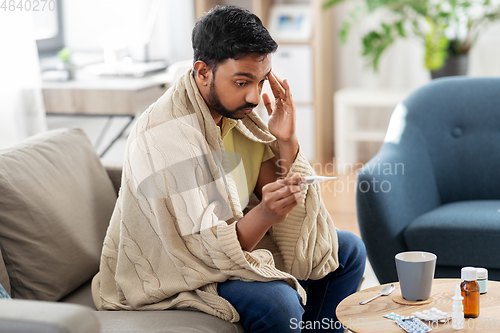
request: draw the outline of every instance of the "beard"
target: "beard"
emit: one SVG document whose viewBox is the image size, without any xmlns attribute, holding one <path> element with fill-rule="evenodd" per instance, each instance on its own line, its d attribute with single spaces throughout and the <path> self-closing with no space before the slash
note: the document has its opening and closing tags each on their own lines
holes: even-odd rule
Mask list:
<svg viewBox="0 0 500 333">
<path fill-rule="evenodd" d="M 239 117 L 235 115 L 238 111 L 240 111 L 244 109 L 255 108 L 258 104 L 247 103 L 231 111 L 224 107 L 220 99 L 215 86 L 214 82 L 214 78 L 213 76 L 210 86 L 210 90 L 208 96 L 208 102 L 211 108 L 218 113 L 224 117 L 237 120 L 245 117 L 245 115 Z"/>
</svg>

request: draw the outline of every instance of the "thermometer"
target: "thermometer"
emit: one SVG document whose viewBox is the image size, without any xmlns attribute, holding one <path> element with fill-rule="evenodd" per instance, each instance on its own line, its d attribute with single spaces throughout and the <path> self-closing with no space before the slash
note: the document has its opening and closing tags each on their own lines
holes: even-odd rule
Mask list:
<svg viewBox="0 0 500 333">
<path fill-rule="evenodd" d="M 303 178 L 307 179 L 306 180 L 305 184 L 308 185 L 316 184 L 327 180 L 337 179 L 339 177 L 333 177 L 315 176 L 307 176 Z"/>
</svg>

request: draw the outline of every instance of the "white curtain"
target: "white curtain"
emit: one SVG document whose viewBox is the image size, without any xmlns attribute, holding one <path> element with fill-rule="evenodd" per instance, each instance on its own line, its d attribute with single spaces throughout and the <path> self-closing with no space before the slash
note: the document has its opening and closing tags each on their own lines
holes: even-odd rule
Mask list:
<svg viewBox="0 0 500 333">
<path fill-rule="evenodd" d="M 12 145 L 27 137 L 46 130 L 45 112 L 41 90 L 41 80 L 36 43 L 34 39 L 31 12 L 21 11 L 17 8 L 12 11 L 0 10 L 0 149 Z"/>
</svg>

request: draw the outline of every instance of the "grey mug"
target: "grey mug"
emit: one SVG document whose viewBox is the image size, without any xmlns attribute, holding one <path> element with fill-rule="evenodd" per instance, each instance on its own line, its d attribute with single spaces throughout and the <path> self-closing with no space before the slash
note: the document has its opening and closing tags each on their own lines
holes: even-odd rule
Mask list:
<svg viewBox="0 0 500 333">
<path fill-rule="evenodd" d="M 437 258 L 435 254 L 428 252 L 411 251 L 399 253 L 395 257 L 396 267 L 402 295 L 403 298 L 410 301 L 419 301 L 428 299 L 430 296 Z"/>
</svg>

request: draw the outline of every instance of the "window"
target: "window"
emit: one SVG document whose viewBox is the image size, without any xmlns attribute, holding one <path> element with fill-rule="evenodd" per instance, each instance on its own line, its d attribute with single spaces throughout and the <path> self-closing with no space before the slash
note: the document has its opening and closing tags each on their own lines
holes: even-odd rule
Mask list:
<svg viewBox="0 0 500 333">
<path fill-rule="evenodd" d="M 56 3 L 55 10 L 33 11 L 33 19 L 35 31 L 35 37 L 39 54 L 41 56 L 48 56 L 56 54 L 64 46 L 62 16 L 62 0 L 54 0 Z"/>
</svg>

